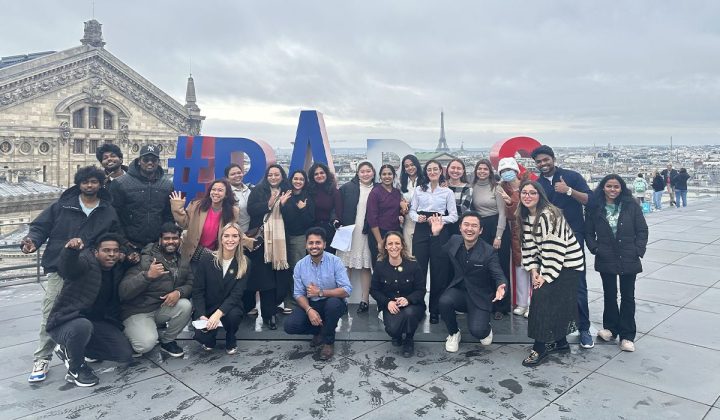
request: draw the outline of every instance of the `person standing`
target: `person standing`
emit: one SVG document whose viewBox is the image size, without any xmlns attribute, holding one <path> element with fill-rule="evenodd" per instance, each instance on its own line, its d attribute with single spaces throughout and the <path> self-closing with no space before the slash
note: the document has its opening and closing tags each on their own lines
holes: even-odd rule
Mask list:
<svg viewBox="0 0 720 420">
<path fill-rule="evenodd" d="M 677 176 L 678 172 L 677 170 L 673 169 L 672 164 L 668 163 L 665 169 L 661 173 L 668 193 L 670 198 L 670 206 L 674 206 L 677 205 L 675 198 L 675 185 L 673 179 Z"/>
<path fill-rule="evenodd" d="M 111 143 L 105 143 L 96 149 L 96 157 L 105 171 L 106 177 L 104 188 L 108 188 L 110 183 L 114 180 L 126 174 L 128 167 L 123 165 L 123 154 L 121 150 L 118 146 Z"/>
<path fill-rule="evenodd" d="M 423 277 L 427 279 L 428 265 L 430 270 L 429 320 L 430 324 L 438 324 L 440 315 L 439 300 L 449 281 L 448 276 L 450 268 L 450 262 L 442 248 L 449 238 L 448 229 L 444 228 L 433 234 L 429 222 L 429 218 L 437 215 L 441 217 L 444 225 L 451 224 L 458 220 L 454 194 L 449 188 L 441 186 L 445 183 L 441 164 L 435 160 L 429 160 L 425 165 L 423 172 L 423 183 L 416 187 L 411 203 L 409 213 L 410 218 L 416 222 L 413 238 L 413 245 L 414 255 L 423 272 Z"/>
<path fill-rule="evenodd" d="M 652 182 L 653 192 L 653 203 L 656 211 L 662 211 L 662 196 L 665 189 L 665 185 L 666 185 L 660 172 L 656 171 Z"/>
<path fill-rule="evenodd" d="M 358 164 L 355 177 L 340 188 L 340 194 L 342 198 L 342 212 L 340 222 L 342 226 L 354 225 L 350 251 L 337 250 L 337 254 L 348 269 L 348 277 L 351 277 L 351 270 L 357 270 L 361 279 L 361 300 L 356 313 L 366 313 L 369 309 L 369 294 L 371 279 L 372 258 L 368 241 L 368 232 L 365 227 L 368 197 L 375 184 L 376 173 L 374 167 L 370 162 L 365 161 Z"/>
<path fill-rule="evenodd" d="M 675 188 L 676 203 L 677 207 L 681 207 L 681 200 L 682 202 L 682 207 L 687 207 L 687 181 L 689 180 L 690 176 L 685 168 L 680 168 L 679 173 L 673 178 L 674 190 Z"/>
<path fill-rule="evenodd" d="M 522 361 L 523 366 L 536 366 L 543 362 L 550 353 L 570 351 L 566 336 L 575 330 L 578 311 L 577 300 L 578 277 L 584 269 L 584 257 L 582 249 L 571 228 L 560 210 L 549 202 L 543 186 L 534 181 L 524 181 L 520 186 L 521 204 L 518 214 L 519 221 L 523 223 L 522 251 L 524 268 L 530 272 L 534 292 L 531 300 L 528 324 L 528 336 L 535 341 L 529 356 Z"/>
<path fill-rule="evenodd" d="M 422 271 L 414 258 L 407 253 L 402 234 L 396 231 L 387 232 L 383 239 L 378 261 L 374 269 L 370 293 L 377 303 L 383 314 L 383 321 L 385 330 L 392 339 L 392 344 L 397 347 L 402 346 L 403 357 L 411 357 L 414 352 L 414 335 L 420 322 L 424 316 L 426 307 L 424 301 L 426 280 L 422 275 Z"/>
<path fill-rule="evenodd" d="M 498 186 L 491 162 L 487 159 L 482 159 L 477 162 L 474 169 L 475 176 L 472 186 L 472 203 L 471 208 L 479 213 L 482 217 L 482 227 L 481 238 L 495 249 L 498 254 L 500 265 L 506 278 L 510 278 L 510 251 L 511 245 L 510 232 L 507 221 L 505 203 L 501 192 L 502 188 Z M 494 320 L 500 320 L 511 311 L 511 290 L 507 290 L 503 300 L 494 303 Z"/>
<path fill-rule="evenodd" d="M 337 187 L 336 179 L 325 163 L 317 162 L 312 165 L 308 171 L 308 192 L 310 200 L 314 202 L 315 207 L 314 222 L 314 226 L 321 227 L 326 230 L 328 236 L 326 241 L 327 251 L 335 254 L 335 250 L 330 247 L 335 231 L 339 225 L 343 212 L 343 202 Z"/>
<path fill-rule="evenodd" d="M 648 187 L 648 184 L 644 177 L 642 173 L 638 173 L 638 175 L 633 182 L 633 193 L 635 198 L 639 205 L 643 205 L 645 198 L 645 193 Z"/>
<path fill-rule="evenodd" d="M 635 350 L 634 342 L 636 333 L 635 314 L 635 299 L 634 295 L 636 275 L 642 271 L 641 259 L 645 253 L 648 240 L 648 228 L 642 210 L 634 200 L 623 179 L 618 174 L 609 174 L 602 179 L 595 190 L 596 206 L 587 210 L 586 221 L 586 240 L 589 251 L 595 255 L 595 270 L 599 272 L 602 279 L 604 299 L 603 328 L 597 334 L 603 341 L 613 341 L 619 336 L 621 350 L 631 352 Z M 619 308 L 617 300 L 618 282 L 620 286 L 621 301 Z"/>
<path fill-rule="evenodd" d="M 159 164 L 159 148 L 154 145 L 146 145 L 141 148 L 139 157 L 130 164 L 126 175 L 118 178 L 110 184 L 110 192 L 112 196 L 112 203 L 118 215 L 126 241 L 126 245 L 129 249 L 129 257 L 137 260 L 142 249 L 148 244 L 156 241 L 160 233 L 160 226 L 166 222 L 172 222 L 173 218 L 168 197 L 173 190 L 172 180 L 166 176 L 164 171 Z"/>
<path fill-rule="evenodd" d="M 584 247 L 584 213 L 583 206 L 593 206 L 592 199 L 592 193 L 585 180 L 578 172 L 556 166 L 554 151 L 548 145 L 543 145 L 530 152 L 540 174 L 537 182 L 544 188 L 545 194 L 550 203 L 561 210 L 564 218 L 572 230 L 582 252 Z M 581 348 L 588 349 L 594 347 L 594 340 L 589 331 L 590 327 L 586 272 L 582 270 L 579 277 L 579 283 L 577 288 L 578 324 L 580 342 Z"/>
<path fill-rule="evenodd" d="M 448 178 L 447 187 L 454 193 L 456 204 L 456 211 L 459 216 L 470 209 L 472 201 L 472 189 L 468 184 L 465 165 L 462 159 L 453 159 L 448 164 L 446 168 L 446 173 Z M 459 234 L 459 221 L 448 225 L 449 235 Z"/>
<path fill-rule="evenodd" d="M 236 200 L 236 205 L 238 208 L 238 223 L 243 231 L 243 233 L 249 230 L 250 217 L 247 211 L 247 203 L 252 188 L 252 184 L 247 184 L 243 182 L 245 172 L 243 166 L 236 163 L 232 163 L 225 168 L 224 174 L 231 186 L 232 192 Z"/>
<path fill-rule="evenodd" d="M 418 158 L 414 155 L 410 154 L 403 157 L 401 161 L 400 176 L 400 190 L 403 196 L 403 202 L 401 202 L 402 209 L 405 213 L 409 211 L 409 206 L 417 186 L 424 184 L 422 167 L 419 162 Z M 403 235 L 409 255 L 414 255 L 412 246 L 415 223 L 410 217 L 405 217 L 403 225 Z"/>
<path fill-rule="evenodd" d="M 74 186 L 64 191 L 58 200 L 45 209 L 30 225 L 28 234 L 20 243 L 21 251 L 26 254 L 35 253 L 47 240 L 47 245 L 43 253 L 41 262 L 47 281 L 42 306 L 42 319 L 40 325 L 38 346 L 34 353 L 33 368 L 28 378 L 28 382 L 38 382 L 46 379 L 55 344 L 46 331 L 48 317 L 63 286 L 63 278 L 59 272 L 60 254 L 70 239 L 79 237 L 87 247 L 95 246 L 98 238 L 106 233 L 118 232 L 120 228 L 118 217 L 111 203 L 110 194 L 102 187 L 106 177 L 104 171 L 94 166 L 79 168 L 74 177 Z"/>
<path fill-rule="evenodd" d="M 373 188 L 368 196 L 367 207 L 367 224 L 369 228 L 368 239 L 371 256 L 371 263 L 374 268 L 378 259 L 379 250 L 382 249 L 382 239 L 389 231 L 400 231 L 400 219 L 403 215 L 402 210 L 402 195 L 399 189 L 395 188 L 395 168 L 389 164 L 383 164 L 380 169 L 380 183 Z"/>
</svg>

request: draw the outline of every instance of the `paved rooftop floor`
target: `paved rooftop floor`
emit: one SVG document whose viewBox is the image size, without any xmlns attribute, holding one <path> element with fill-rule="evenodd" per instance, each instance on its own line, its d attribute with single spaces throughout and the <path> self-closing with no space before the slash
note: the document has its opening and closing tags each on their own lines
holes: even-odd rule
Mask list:
<svg viewBox="0 0 720 420">
<path fill-rule="evenodd" d="M 706 200 L 684 209 L 668 209 L 648 215 L 650 242 L 636 290 L 638 335 L 635 353 L 621 353 L 616 345 L 599 343 L 589 351 L 573 345 L 571 354 L 554 357 L 537 369 L 520 366 L 529 349 L 522 318 L 515 317 L 495 324 L 497 342 L 488 347 L 464 340 L 458 353 L 445 353 L 443 330 L 425 323 L 413 358 L 405 359 L 391 346 L 374 316 L 345 318 L 338 338 L 360 341 L 338 341 L 334 360 L 322 363 L 306 341 L 290 340 L 280 332 L 267 332 L 248 321 L 244 326 L 238 354 L 230 357 L 220 350 L 205 354 L 194 341 L 181 341 L 187 355 L 181 359 L 165 359 L 157 349 L 125 368 L 107 361 L 93 366 L 101 381 L 97 387 L 81 389 L 64 382 L 65 370 L 55 358 L 46 382 L 36 385 L 28 385 L 27 378 L 37 337 L 43 291 L 41 283 L 0 288 L 0 361 L 0 419 L 20 418 L 295 419 L 339 419 L 391 417 L 395 419 L 613 419 L 720 419 L 720 216 L 717 210 L 720 200 Z M 602 282 L 589 261 L 590 314 L 596 328 L 602 326 Z"/>
</svg>

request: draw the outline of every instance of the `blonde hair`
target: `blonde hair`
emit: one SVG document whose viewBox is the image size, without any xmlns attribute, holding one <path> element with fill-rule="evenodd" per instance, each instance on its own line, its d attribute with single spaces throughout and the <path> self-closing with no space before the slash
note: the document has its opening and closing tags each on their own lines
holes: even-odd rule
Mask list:
<svg viewBox="0 0 720 420">
<path fill-rule="evenodd" d="M 233 228 L 238 232 L 240 237 L 238 245 L 235 251 L 234 257 L 238 264 L 238 269 L 236 275 L 236 279 L 242 278 L 246 272 L 248 267 L 248 263 L 243 251 L 243 246 L 242 244 L 244 237 L 241 227 L 236 222 L 232 222 L 225 225 L 219 230 L 218 237 L 218 250 L 213 252 L 214 261 L 217 268 L 222 268 L 222 263 L 223 259 L 222 254 L 223 249 L 222 246 L 222 237 L 226 230 Z"/>
<path fill-rule="evenodd" d="M 379 247 L 377 261 L 384 261 L 387 257 L 387 251 L 384 246 L 389 236 L 396 236 L 400 239 L 402 247 L 401 254 L 401 258 L 404 260 L 414 261 L 415 257 L 409 254 L 403 235 L 399 232 L 395 231 L 388 231 L 383 238 L 383 247 Z"/>
</svg>

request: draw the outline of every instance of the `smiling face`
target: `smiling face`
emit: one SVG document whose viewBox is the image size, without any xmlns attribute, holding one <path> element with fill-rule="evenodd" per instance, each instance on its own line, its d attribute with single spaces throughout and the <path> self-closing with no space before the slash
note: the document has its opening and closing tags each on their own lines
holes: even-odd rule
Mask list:
<svg viewBox="0 0 720 420">
<path fill-rule="evenodd" d="M 323 254 L 325 246 L 325 242 L 320 235 L 310 234 L 306 240 L 306 249 L 308 253 L 311 257 L 317 257 Z"/>
<path fill-rule="evenodd" d="M 220 182 L 215 182 L 212 186 L 209 193 L 211 201 L 211 203 L 215 206 L 219 205 L 226 197 L 226 189 L 224 184 Z"/>
<path fill-rule="evenodd" d="M 380 177 L 381 182 L 384 186 L 388 187 L 393 185 L 393 182 L 395 178 L 395 176 L 391 169 L 390 169 L 386 167 L 381 170 Z"/>
<path fill-rule="evenodd" d="M 302 190 L 305 184 L 305 179 L 302 174 L 296 172 L 293 176 L 291 181 L 294 192 L 298 192 Z"/>
<path fill-rule="evenodd" d="M 459 229 L 462 235 L 464 240 L 471 243 L 476 241 L 482 231 L 481 222 L 476 216 L 469 215 L 464 217 L 460 225 Z"/>
<path fill-rule="evenodd" d="M 401 238 L 397 235 L 393 234 L 389 234 L 385 239 L 385 244 L 384 246 L 388 256 L 392 259 L 397 259 L 401 258 L 401 254 L 403 249 L 402 242 Z"/>
<path fill-rule="evenodd" d="M 228 180 L 233 187 L 239 187 L 242 183 L 244 175 L 244 170 L 239 167 L 232 167 L 228 172 Z"/>
<path fill-rule="evenodd" d="M 114 153 L 112 152 L 104 152 L 102 156 L 101 164 L 105 170 L 109 173 L 116 171 L 117 169 L 121 167 L 123 160 Z"/>
<path fill-rule="evenodd" d="M 366 164 L 362 164 L 358 169 L 358 177 L 361 183 L 367 185 L 371 184 L 374 180 L 375 176 L 375 172 L 370 166 Z"/>
<path fill-rule="evenodd" d="M 426 167 L 426 172 L 428 179 L 432 182 L 438 182 L 441 175 L 442 171 L 440 167 L 437 163 L 433 162 L 430 162 Z"/>
<path fill-rule="evenodd" d="M 522 189 L 520 193 L 521 203 L 527 208 L 532 211 L 535 210 L 539 201 L 539 193 L 533 185 L 525 185 Z"/>
<path fill-rule="evenodd" d="M 615 199 L 620 195 L 622 188 L 618 180 L 614 179 L 608 179 L 605 184 L 603 189 L 607 203 L 614 203 Z"/>
<path fill-rule="evenodd" d="M 416 176 L 417 174 L 417 168 L 413 162 L 413 161 L 409 159 L 405 159 L 403 163 L 403 167 L 407 175 L 412 178 Z"/>
<path fill-rule="evenodd" d="M 489 179 L 490 173 L 490 168 L 485 164 L 482 163 L 477 165 L 475 173 L 475 177 L 479 180 L 483 180 L 484 181 Z"/>
<path fill-rule="evenodd" d="M 146 174 L 154 174 L 159 166 L 159 158 L 156 156 L 151 154 L 147 154 L 138 159 L 138 164 L 142 172 Z"/>
<path fill-rule="evenodd" d="M 163 253 L 168 254 L 174 254 L 179 248 L 181 240 L 180 235 L 176 233 L 172 232 L 163 232 L 159 241 L 159 245 Z"/>
<path fill-rule="evenodd" d="M 313 178 L 316 184 L 323 184 L 327 179 L 327 175 L 324 169 L 320 167 L 317 167 L 314 172 L 313 174 Z"/>
<path fill-rule="evenodd" d="M 267 180 L 270 185 L 270 186 L 274 188 L 279 186 L 282 180 L 282 175 L 280 169 L 276 167 L 271 167 L 273 168 L 270 168 L 267 174 Z"/>
<path fill-rule="evenodd" d="M 453 161 L 448 164 L 447 171 L 448 177 L 453 181 L 460 181 L 461 177 L 465 174 L 465 170 L 461 163 L 457 161 Z"/>
<path fill-rule="evenodd" d="M 544 175 L 548 176 L 554 172 L 555 166 L 555 160 L 552 156 L 545 154 L 540 154 L 536 155 L 535 159 L 535 163 L 538 170 Z"/>
<path fill-rule="evenodd" d="M 222 233 L 221 240 L 221 244 L 224 251 L 234 252 L 239 245 L 241 237 L 239 232 L 237 228 L 233 227 L 229 227 Z"/>
</svg>

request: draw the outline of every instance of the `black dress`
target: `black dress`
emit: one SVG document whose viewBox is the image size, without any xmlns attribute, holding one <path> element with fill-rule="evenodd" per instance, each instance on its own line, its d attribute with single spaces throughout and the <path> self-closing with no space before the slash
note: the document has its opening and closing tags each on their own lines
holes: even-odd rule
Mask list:
<svg viewBox="0 0 720 420">
<path fill-rule="evenodd" d="M 412 338 L 425 312 L 424 298 L 426 291 L 425 287 L 426 281 L 422 270 L 417 262 L 403 259 L 402 264 L 396 267 L 390 264 L 387 260 L 377 261 L 372 278 L 370 293 L 383 311 L 383 320 L 386 331 L 392 338 L 401 338 L 403 333 Z M 401 308 L 399 314 L 391 314 L 387 307 L 388 303 L 398 297 L 405 297 L 409 304 Z"/>
</svg>

